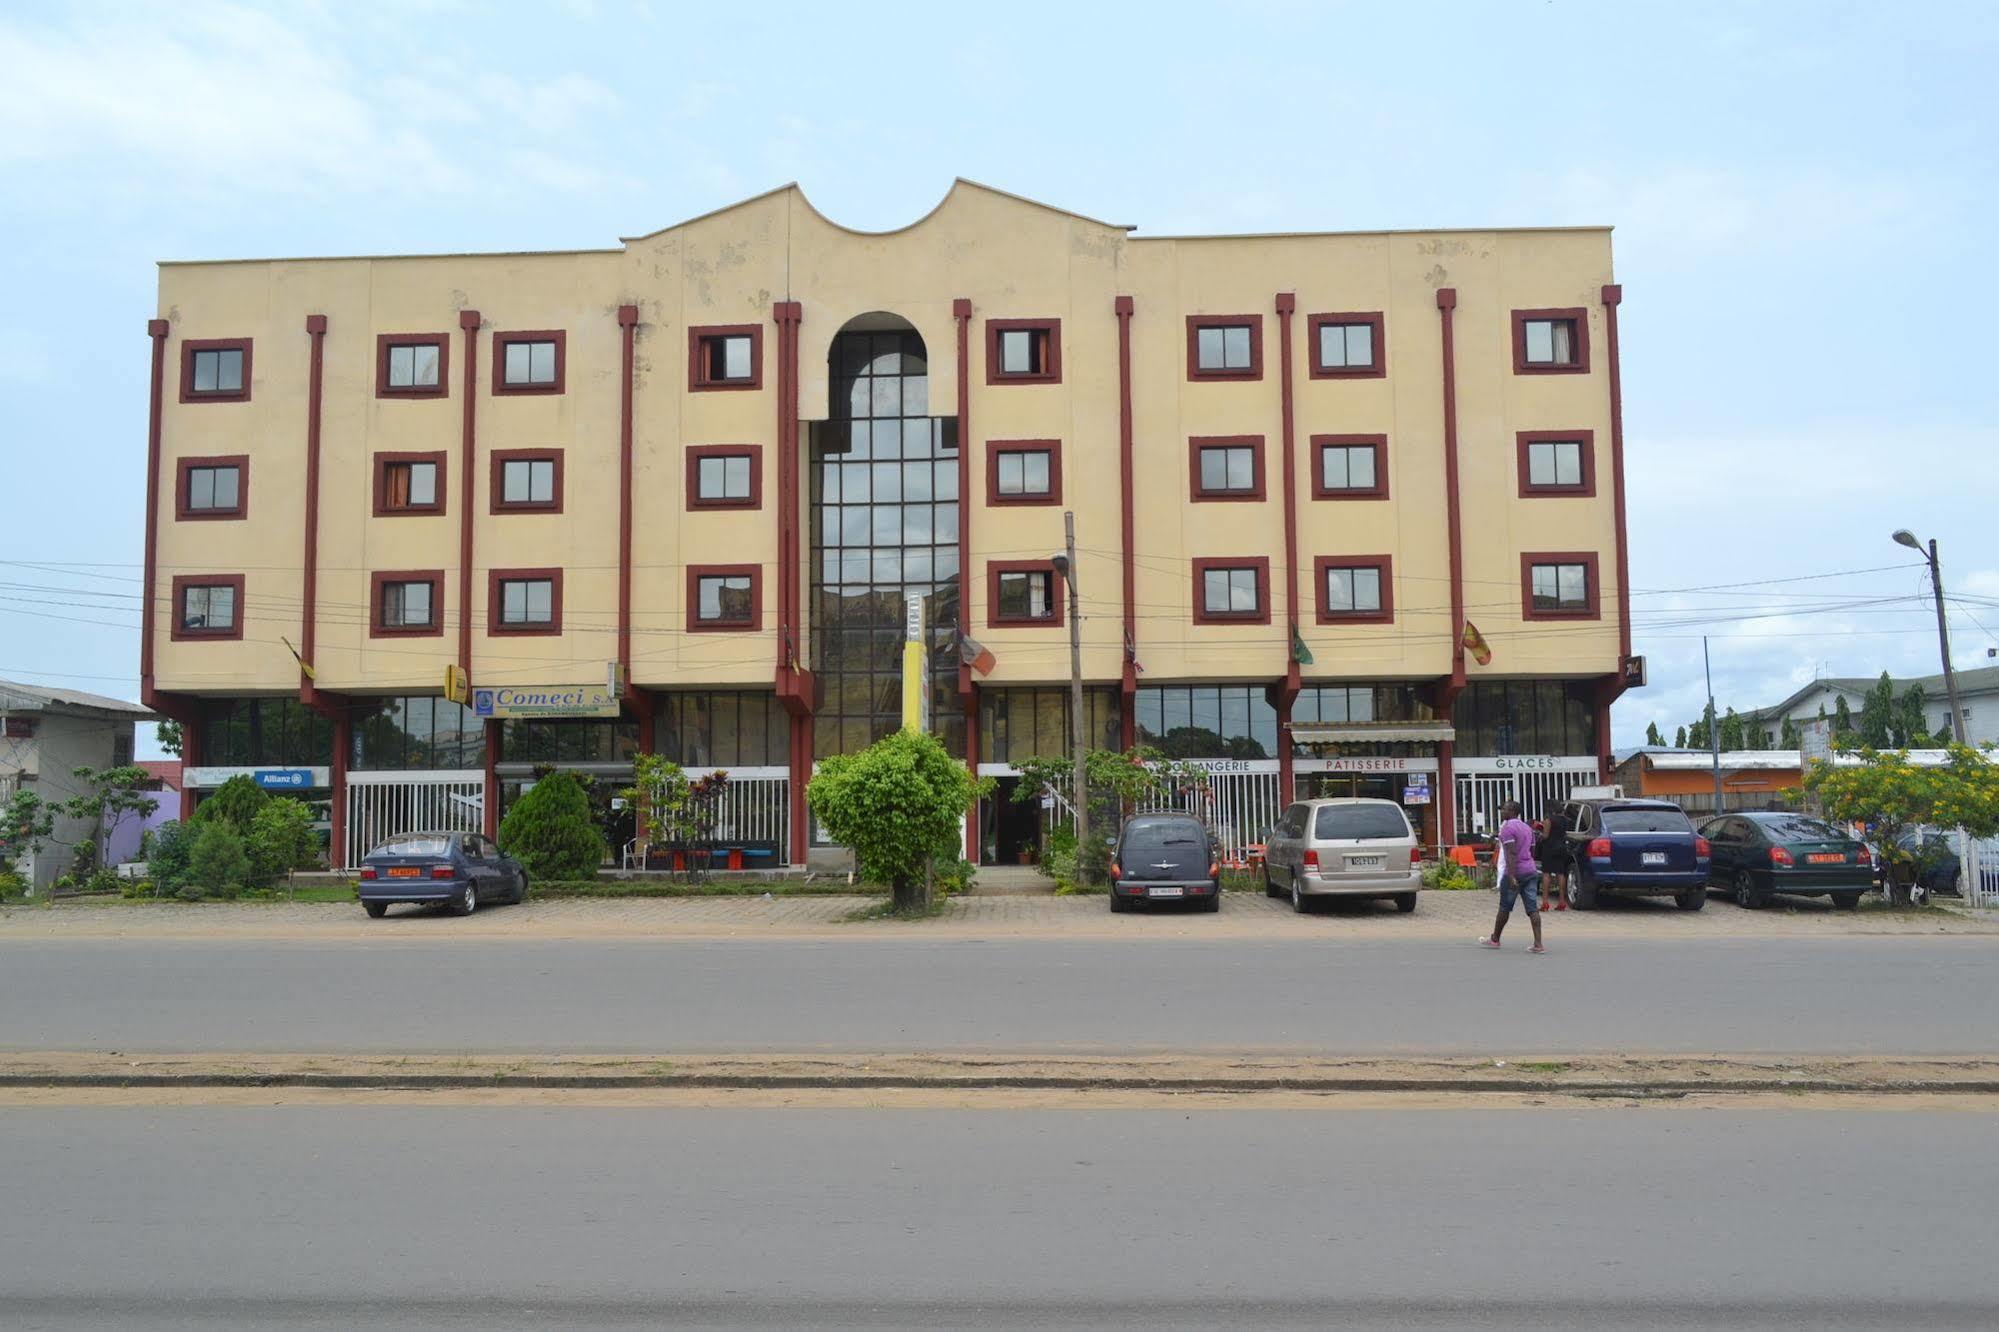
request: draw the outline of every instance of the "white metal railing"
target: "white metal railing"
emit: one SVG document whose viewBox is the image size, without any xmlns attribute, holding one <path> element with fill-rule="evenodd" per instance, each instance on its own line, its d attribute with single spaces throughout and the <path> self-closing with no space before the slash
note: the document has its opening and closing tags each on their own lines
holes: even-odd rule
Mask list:
<svg viewBox="0 0 1999 1332">
<path fill-rule="evenodd" d="M 1273 763 L 1270 771 L 1224 771 L 1207 773 L 1207 786 L 1180 792 L 1172 804 L 1202 818 L 1214 830 L 1225 862 L 1242 863 L 1245 859 L 1245 845 L 1262 841 L 1264 831 L 1278 820 L 1282 811 L 1278 774 Z"/>
<path fill-rule="evenodd" d="M 1497 832 L 1500 822 L 1497 810 L 1510 800 L 1521 803 L 1524 818 L 1530 822 L 1541 818 L 1568 799 L 1575 786 L 1596 784 L 1600 778 L 1596 766 L 1513 772 L 1459 772 L 1455 779 L 1457 839 L 1461 841 L 1475 835 L 1491 836 Z"/>
<path fill-rule="evenodd" d="M 1960 830 L 1951 839 L 1959 853 L 1961 863 L 1960 890 L 1967 905 L 1975 907 L 1999 907 L 1999 838 L 1979 840 L 1971 838 Z"/>
<path fill-rule="evenodd" d="M 711 836 L 717 840 L 774 842 L 778 849 L 776 864 L 791 864 L 789 837 L 789 770 L 781 766 L 727 768 L 703 767 L 683 769 L 689 780 L 697 780 L 723 770 L 729 775 L 719 797 L 716 820 Z M 635 869 L 638 851 L 636 839 L 621 850 L 621 866 Z"/>
<path fill-rule="evenodd" d="M 346 844 L 340 868 L 355 866 L 371 848 L 400 833 L 433 830 L 476 832 L 481 830 L 485 795 L 485 774 L 479 770 L 463 771 L 356 771 L 347 775 Z"/>
</svg>

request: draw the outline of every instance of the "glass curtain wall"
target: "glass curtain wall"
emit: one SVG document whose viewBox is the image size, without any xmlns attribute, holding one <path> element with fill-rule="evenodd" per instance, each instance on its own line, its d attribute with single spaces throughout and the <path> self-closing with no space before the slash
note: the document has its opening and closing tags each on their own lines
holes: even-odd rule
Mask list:
<svg viewBox="0 0 1999 1332">
<path fill-rule="evenodd" d="M 929 593 L 930 671 L 933 730 L 955 756 L 965 757 L 964 716 L 956 691 L 958 604 L 958 447 L 955 419 L 928 417 L 927 360 L 921 336 L 902 328 L 878 331 L 844 331 L 835 337 L 831 352 L 831 419 L 810 424 L 811 664 L 824 689 L 815 723 L 814 752 L 822 756 L 857 751 L 901 727 L 901 651 L 906 593 Z"/>
</svg>

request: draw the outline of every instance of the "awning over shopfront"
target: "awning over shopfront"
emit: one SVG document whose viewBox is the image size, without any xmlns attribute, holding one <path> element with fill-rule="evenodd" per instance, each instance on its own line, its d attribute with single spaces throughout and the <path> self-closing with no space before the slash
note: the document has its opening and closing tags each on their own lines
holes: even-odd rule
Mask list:
<svg viewBox="0 0 1999 1332">
<path fill-rule="evenodd" d="M 1296 722 L 1289 727 L 1294 743 L 1334 744 L 1396 742 L 1430 743 L 1455 740 L 1455 728 L 1450 722 L 1384 722 L 1380 723 Z"/>
</svg>

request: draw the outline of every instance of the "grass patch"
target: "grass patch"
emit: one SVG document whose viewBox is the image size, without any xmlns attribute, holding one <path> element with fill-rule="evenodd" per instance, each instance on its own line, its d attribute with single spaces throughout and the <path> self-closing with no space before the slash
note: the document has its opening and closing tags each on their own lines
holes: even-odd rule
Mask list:
<svg viewBox="0 0 1999 1332">
<path fill-rule="evenodd" d="M 1564 1063 L 1558 1062 L 1546 1062 L 1522 1061 L 1513 1066 L 1522 1071 L 1539 1073 L 1558 1074 L 1566 1071 L 1568 1066 Z"/>
<path fill-rule="evenodd" d="M 1059 880 L 1053 895 L 1060 896 L 1107 896 L 1110 890 L 1108 884 L 1094 885 L 1077 883 Z"/>
</svg>

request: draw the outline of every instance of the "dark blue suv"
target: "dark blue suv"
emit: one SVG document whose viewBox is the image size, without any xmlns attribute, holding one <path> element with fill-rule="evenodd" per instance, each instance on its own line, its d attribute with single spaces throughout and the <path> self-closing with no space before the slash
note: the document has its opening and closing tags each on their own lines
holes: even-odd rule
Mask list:
<svg viewBox="0 0 1999 1332">
<path fill-rule="evenodd" d="M 1574 865 L 1566 890 L 1570 905 L 1578 909 L 1592 909 L 1601 895 L 1672 896 L 1680 910 L 1697 911 L 1706 904 L 1711 845 L 1697 833 L 1687 815 L 1672 802 L 1635 799 L 1594 799 L 1573 802 L 1562 807 L 1571 828 L 1569 836 Z"/>
</svg>

